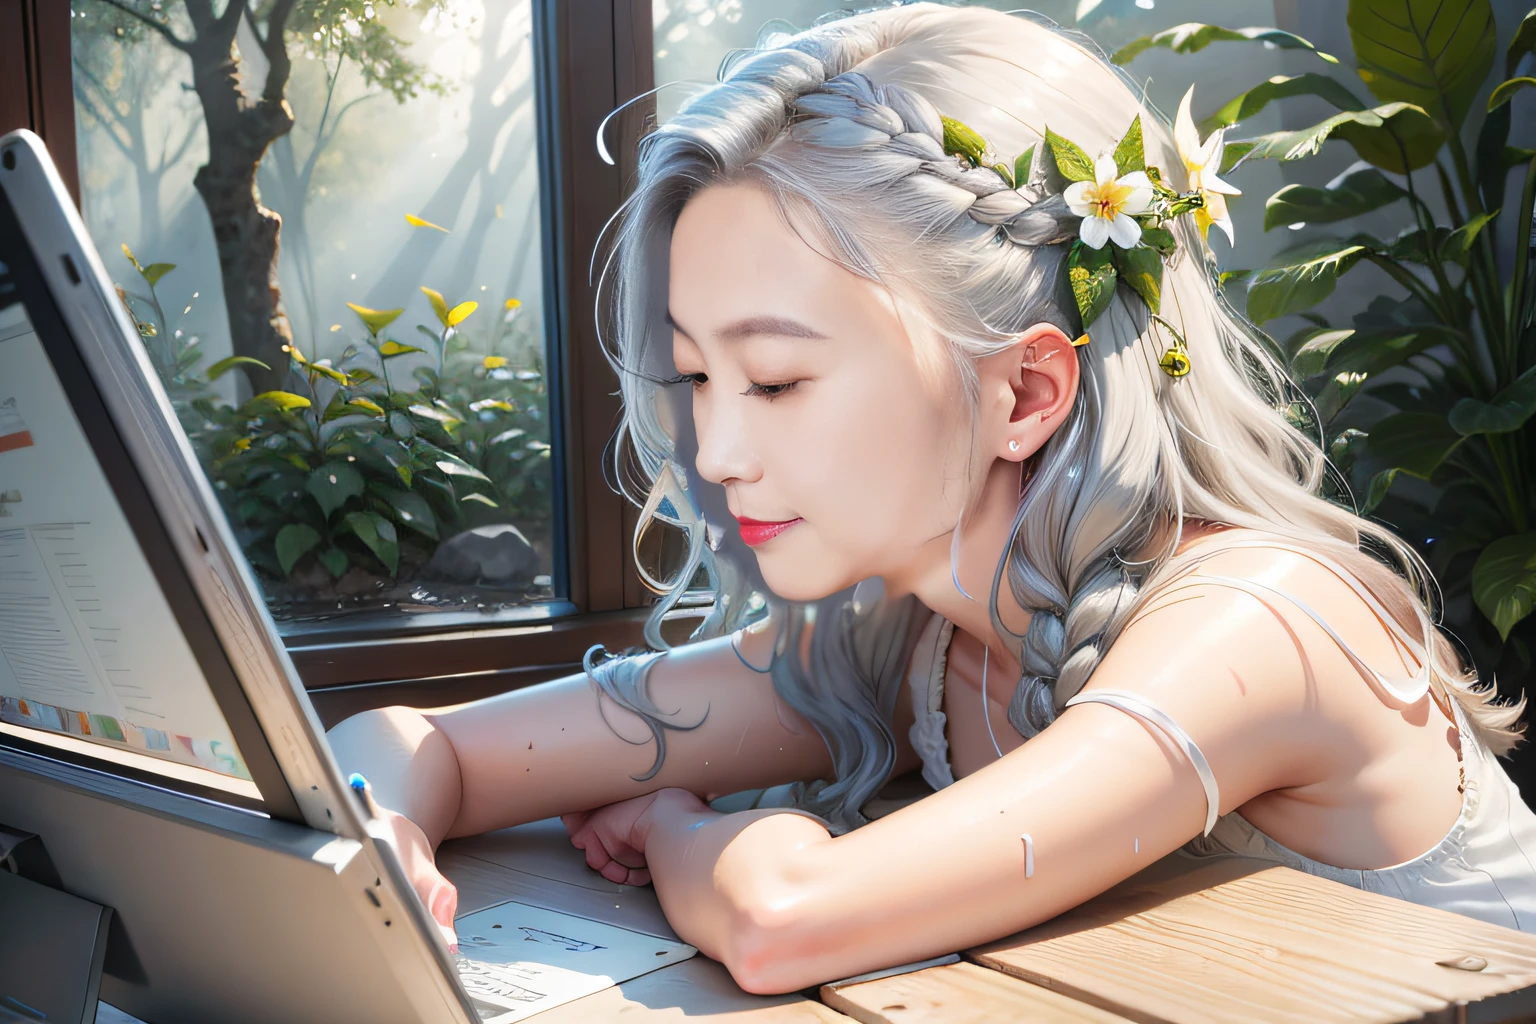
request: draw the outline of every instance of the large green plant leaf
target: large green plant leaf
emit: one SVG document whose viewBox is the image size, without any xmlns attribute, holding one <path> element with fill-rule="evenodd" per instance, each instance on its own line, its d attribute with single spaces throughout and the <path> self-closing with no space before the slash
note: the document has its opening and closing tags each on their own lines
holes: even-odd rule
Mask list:
<svg viewBox="0 0 1536 1024">
<path fill-rule="evenodd" d="M 1536 8 L 1532 8 L 1525 16 L 1516 31 L 1506 52 L 1504 74 L 1506 78 L 1512 76 L 1520 61 L 1526 54 L 1536 52 Z"/>
<path fill-rule="evenodd" d="M 382 515 L 372 512 L 350 512 L 344 518 L 343 523 L 378 559 L 392 576 L 397 572 L 399 553 L 398 537 L 394 524 Z"/>
<path fill-rule="evenodd" d="M 364 489 L 364 481 L 361 475 L 350 462 L 328 462 L 312 470 L 306 482 L 306 490 L 314 498 L 326 520 L 350 498 L 361 495 Z"/>
<path fill-rule="evenodd" d="M 1159 47 L 1183 54 L 1197 52 L 1214 42 L 1225 41 L 1256 42 L 1266 43 L 1282 49 L 1299 49 L 1311 51 L 1327 62 L 1337 63 L 1337 58 L 1318 50 L 1312 43 L 1296 35 L 1273 28 L 1259 27 L 1232 29 L 1200 23 L 1186 23 L 1159 32 L 1151 36 L 1135 39 L 1118 50 L 1110 57 L 1114 64 L 1126 64 L 1148 49 Z"/>
<path fill-rule="evenodd" d="M 1351 338 L 1356 332 L 1352 329 L 1334 329 L 1315 327 L 1306 331 L 1306 339 L 1296 349 L 1291 361 L 1292 370 L 1300 376 L 1309 376 L 1323 372 L 1327 367 L 1330 356 L 1341 344 Z"/>
<path fill-rule="evenodd" d="M 1459 433 L 1465 435 L 1512 432 L 1519 429 L 1536 414 L 1536 367 L 1532 367 L 1487 402 L 1468 397 L 1459 400 L 1449 413 L 1449 423 Z"/>
<path fill-rule="evenodd" d="M 1365 447 L 1369 454 L 1391 468 L 1399 469 L 1426 481 L 1464 438 L 1450 427 L 1445 417 L 1433 413 L 1405 412 L 1387 417 L 1370 429 Z"/>
<path fill-rule="evenodd" d="M 413 492 L 370 483 L 369 490 L 386 502 L 399 522 L 434 540 L 438 540 L 440 535 L 436 517 L 425 497 Z"/>
<path fill-rule="evenodd" d="M 1424 108 L 1447 131 L 1459 131 L 1478 91 L 1494 65 L 1496 45 L 1495 24 L 1490 0 L 1348 0 L 1347 21 L 1361 78 L 1376 97 L 1386 102 L 1403 101 Z"/>
<path fill-rule="evenodd" d="M 1356 330 L 1347 338 L 1340 341 L 1329 353 L 1326 369 L 1335 372 L 1350 372 L 1371 376 L 1404 363 L 1411 357 L 1446 342 L 1449 330 L 1438 325 L 1427 324 L 1395 329 Z"/>
<path fill-rule="evenodd" d="M 1385 206 L 1406 197 L 1407 192 L 1376 169 L 1358 165 L 1321 188 L 1294 184 L 1286 186 L 1269 198 L 1265 207 L 1264 230 L 1299 223 L 1331 223 L 1350 218 Z"/>
<path fill-rule="evenodd" d="M 260 360 L 245 356 L 230 356 L 211 365 L 208 369 L 206 374 L 207 380 L 211 382 L 217 380 L 227 372 L 237 366 L 250 365 L 269 371 L 270 367 Z"/>
<path fill-rule="evenodd" d="M 1326 75 L 1310 72 L 1294 76 L 1274 76 L 1250 90 L 1235 97 L 1200 123 L 1201 134 L 1207 134 L 1221 127 L 1231 125 L 1252 117 L 1273 101 L 1300 95 L 1313 95 L 1322 98 L 1341 110 L 1363 110 L 1366 105 L 1336 80 Z"/>
<path fill-rule="evenodd" d="M 1493 91 L 1490 96 L 1487 109 L 1491 111 L 1509 102 L 1516 93 L 1524 89 L 1536 87 L 1536 77 L 1523 76 L 1509 79 L 1499 84 Z"/>
<path fill-rule="evenodd" d="M 1228 146 L 1246 146 L 1240 157 L 1247 159 L 1297 160 L 1315 155 L 1326 141 L 1335 136 L 1349 143 L 1361 158 L 1378 167 L 1396 173 L 1405 173 L 1432 163 L 1444 142 L 1444 135 L 1424 110 L 1412 104 L 1394 102 L 1367 110 L 1344 111 L 1308 128 L 1272 133 Z M 1224 168 L 1229 161 L 1224 154 Z"/>
<path fill-rule="evenodd" d="M 275 539 L 275 548 L 279 564 L 284 575 L 290 574 L 293 567 L 302 556 L 314 548 L 320 541 L 320 534 L 311 526 L 300 523 L 289 523 L 279 530 Z"/>
<path fill-rule="evenodd" d="M 1247 316 L 1257 324 L 1285 314 L 1310 309 L 1331 295 L 1339 277 L 1348 272 L 1368 251 L 1367 246 L 1358 242 L 1324 238 L 1280 253 L 1250 280 L 1247 298 Z"/>
<path fill-rule="evenodd" d="M 1477 605 L 1499 630 L 1501 639 L 1507 640 L 1512 628 L 1536 609 L 1536 531 L 1502 538 L 1488 545 L 1479 557 L 1472 571 L 1472 594 Z"/>
</svg>

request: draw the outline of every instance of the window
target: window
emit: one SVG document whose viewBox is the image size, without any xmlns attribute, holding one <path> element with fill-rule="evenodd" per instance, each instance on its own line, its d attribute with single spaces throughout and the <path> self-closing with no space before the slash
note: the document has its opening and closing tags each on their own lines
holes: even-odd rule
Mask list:
<svg viewBox="0 0 1536 1024">
<path fill-rule="evenodd" d="M 341 613 L 463 611 L 550 601 L 557 594 L 552 415 L 546 347 L 531 13 L 529 0 L 262 4 L 195 25 L 188 4 L 150 0 L 74 0 L 70 25 L 83 215 L 279 620 L 298 621 Z M 240 57 L 234 80 L 218 74 L 230 42 Z M 259 159 L 252 193 L 248 167 Z"/>
</svg>

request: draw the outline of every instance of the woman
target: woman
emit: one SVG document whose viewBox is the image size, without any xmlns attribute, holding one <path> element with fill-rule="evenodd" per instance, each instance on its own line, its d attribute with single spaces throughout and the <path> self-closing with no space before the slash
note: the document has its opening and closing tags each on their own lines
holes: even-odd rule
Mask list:
<svg viewBox="0 0 1536 1024">
<path fill-rule="evenodd" d="M 626 464 L 645 485 L 643 526 L 658 518 L 688 531 L 690 558 L 665 585 L 648 636 L 702 565 L 717 589 L 714 613 L 692 642 L 670 651 L 587 663 L 589 672 L 432 715 L 395 707 L 354 717 L 332 731 L 339 761 L 372 779 L 417 889 L 446 928 L 456 895 L 431 864 L 437 842 L 561 813 L 591 866 L 616 883 L 653 884 L 673 927 L 753 992 L 784 991 L 990 941 L 1059 914 L 1182 846 L 1197 856 L 1231 849 L 1518 928 L 1536 929 L 1536 823 L 1493 758 L 1513 745 L 1519 708 L 1492 703 L 1428 622 L 1423 565 L 1389 532 L 1319 498 L 1324 456 L 1282 413 L 1290 394 L 1283 374 L 1218 299 L 1204 234 L 1225 220 L 1219 138 L 1200 143 L 1183 108 L 1174 140 L 1100 56 L 1029 19 L 919 3 L 838 20 L 741 59 L 647 140 L 608 271 L 614 361 L 623 385 Z M 937 792 L 870 823 L 860 810 L 888 779 L 919 767 Z M 706 805 L 715 796 L 790 784 L 788 804 L 722 815 Z"/>
</svg>

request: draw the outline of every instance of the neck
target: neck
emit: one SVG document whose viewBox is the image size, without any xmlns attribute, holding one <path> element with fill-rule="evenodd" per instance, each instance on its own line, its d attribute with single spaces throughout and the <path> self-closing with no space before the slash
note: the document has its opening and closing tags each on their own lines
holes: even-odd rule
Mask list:
<svg viewBox="0 0 1536 1024">
<path fill-rule="evenodd" d="M 1016 678 L 1021 670 L 1019 661 L 993 625 L 988 608 L 996 569 L 1008 545 L 1019 500 L 1022 465 L 1000 459 L 993 461 L 978 499 L 965 508 L 959 545 L 952 562 L 952 534 L 945 534 L 925 544 L 900 580 L 886 580 L 897 592 L 913 593 L 924 605 L 988 647 L 992 669 L 1001 678 Z M 1023 634 L 1031 615 L 1015 601 L 1005 576 L 996 595 L 999 618 L 1012 631 Z M 956 589 L 956 577 L 970 599 Z"/>
</svg>

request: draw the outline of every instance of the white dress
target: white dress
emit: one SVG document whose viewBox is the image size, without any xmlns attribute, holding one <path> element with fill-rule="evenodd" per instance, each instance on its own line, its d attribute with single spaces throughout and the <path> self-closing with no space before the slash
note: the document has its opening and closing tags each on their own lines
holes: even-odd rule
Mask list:
<svg viewBox="0 0 1536 1024">
<path fill-rule="evenodd" d="M 1461 814 L 1441 841 L 1419 857 L 1382 869 L 1345 869 L 1318 862 L 1279 844 L 1235 811 L 1217 817 L 1219 801 L 1215 780 L 1197 746 L 1177 723 L 1138 695 L 1102 689 L 1082 692 L 1067 704 L 1096 702 L 1118 707 L 1169 738 L 1194 763 L 1207 793 L 1208 815 L 1206 832 L 1181 848 L 1185 856 L 1202 857 L 1235 854 L 1267 860 L 1362 889 L 1453 912 L 1524 931 L 1536 932 L 1536 818 L 1494 756 L 1469 727 L 1459 703 L 1451 700 L 1461 741 L 1464 781 Z M 942 706 L 945 669 L 953 624 L 935 614 L 921 633 L 908 668 L 916 719 L 908 736 L 923 762 L 923 779 L 936 790 L 953 783 Z M 1224 577 L 1200 576 L 1201 582 L 1233 582 Z M 1298 601 L 1288 600 L 1316 620 L 1316 613 Z M 1345 652 L 1358 669 L 1362 665 L 1345 646 Z"/>
</svg>

